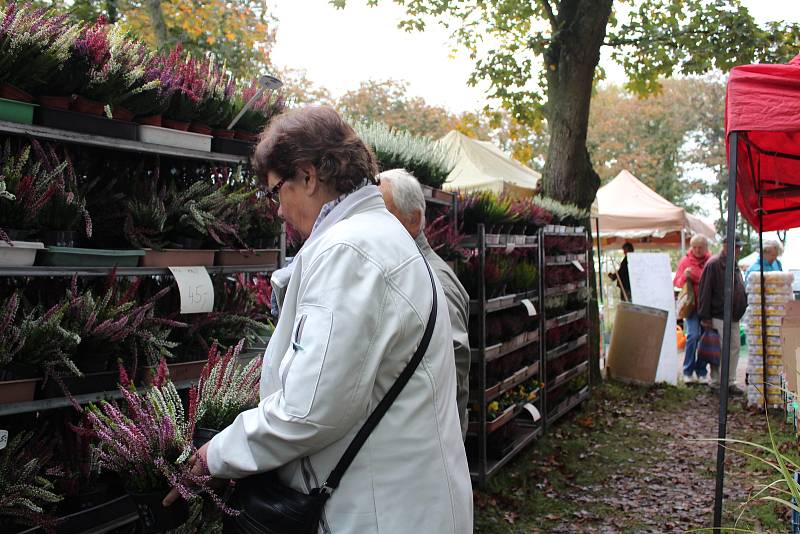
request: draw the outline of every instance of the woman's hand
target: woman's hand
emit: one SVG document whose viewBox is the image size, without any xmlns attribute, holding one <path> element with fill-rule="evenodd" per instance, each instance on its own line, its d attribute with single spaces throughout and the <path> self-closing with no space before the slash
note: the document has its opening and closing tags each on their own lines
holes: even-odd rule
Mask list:
<svg viewBox="0 0 800 534">
<path fill-rule="evenodd" d="M 193 455 L 189 459 L 187 462 L 191 469 L 191 473 L 201 476 L 210 474 L 207 465 L 207 451 L 210 443 L 206 443 Z M 163 500 L 162 505 L 165 507 L 169 506 L 175 502 L 180 496 L 177 489 L 173 488 Z M 221 479 L 212 479 L 211 484 L 212 487 L 220 485 L 224 485 L 225 481 Z"/>
<path fill-rule="evenodd" d="M 692 273 L 692 269 L 689 267 L 687 267 L 684 272 L 684 276 L 687 278 L 690 278 Z"/>
</svg>

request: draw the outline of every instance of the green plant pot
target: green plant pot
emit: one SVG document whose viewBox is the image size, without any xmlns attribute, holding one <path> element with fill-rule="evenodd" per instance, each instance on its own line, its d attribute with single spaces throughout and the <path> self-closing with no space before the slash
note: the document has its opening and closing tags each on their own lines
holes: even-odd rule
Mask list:
<svg viewBox="0 0 800 534">
<path fill-rule="evenodd" d="M 33 121 L 34 108 L 38 105 L 17 101 L 0 98 L 0 120 L 30 125 Z"/>
<path fill-rule="evenodd" d="M 69 247 L 48 247 L 40 253 L 38 259 L 39 265 L 48 266 L 93 267 L 135 267 L 145 254 L 144 250 L 125 250 L 93 249 Z"/>
</svg>

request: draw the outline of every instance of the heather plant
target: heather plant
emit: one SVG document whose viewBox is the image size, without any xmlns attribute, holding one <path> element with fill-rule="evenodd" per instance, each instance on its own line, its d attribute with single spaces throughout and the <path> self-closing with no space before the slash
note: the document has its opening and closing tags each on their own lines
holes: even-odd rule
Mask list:
<svg viewBox="0 0 800 534">
<path fill-rule="evenodd" d="M 61 496 L 55 493 L 53 484 L 50 478 L 59 474 L 58 470 L 48 467 L 53 453 L 36 440 L 33 432 L 19 432 L 9 440 L 8 446 L 0 451 L 0 525 L 10 521 L 14 524 L 42 528 L 49 533 L 55 532 L 55 520 L 50 514 L 54 504 L 62 500 Z"/>
<path fill-rule="evenodd" d="M 245 343 L 243 339 L 221 355 L 217 344 L 213 345 L 208 354 L 208 362 L 204 367 L 197 385 L 191 387 L 189 394 L 189 409 L 190 419 L 197 428 L 220 430 L 232 424 L 239 413 L 257 406 L 259 401 L 259 388 L 262 358 L 255 358 L 243 365 L 237 359 Z"/>
<path fill-rule="evenodd" d="M 536 266 L 527 261 L 520 261 L 513 267 L 510 279 L 509 286 L 509 290 L 516 293 L 529 291 L 537 287 L 538 281 L 538 270 Z"/>
<path fill-rule="evenodd" d="M 191 439 L 193 424 L 185 415 L 182 403 L 174 384 L 169 380 L 166 362 L 161 360 L 151 386 L 142 391 L 136 390 L 124 369 L 120 367 L 120 390 L 126 409 L 120 408 L 116 403 L 103 401 L 98 405 L 89 405 L 86 417 L 96 438 L 94 448 L 101 469 L 117 473 L 121 478 L 127 490 L 132 493 L 166 492 L 171 488 L 176 488 L 182 497 L 188 501 L 202 494 L 208 494 L 221 509 L 228 510 L 217 495 L 208 487 L 211 476 L 192 473 L 188 461 L 194 450 Z"/>
<path fill-rule="evenodd" d="M 12 361 L 39 367 L 46 376 L 58 377 L 66 375 L 82 376 L 82 372 L 77 368 L 72 359 L 75 349 L 80 342 L 80 335 L 64 327 L 64 318 L 67 308 L 66 302 L 55 305 L 44 311 L 41 307 L 36 307 L 24 314 L 19 324 L 20 334 L 24 340 L 24 344 L 16 353 Z"/>
<path fill-rule="evenodd" d="M 268 200 L 265 195 L 254 194 L 238 205 L 239 213 L 237 218 L 239 233 L 244 243 L 253 248 L 265 248 L 265 243 L 272 247 L 276 246 L 281 230 L 281 221 L 278 216 L 276 204 Z"/>
<path fill-rule="evenodd" d="M 15 356 L 19 353 L 24 346 L 25 340 L 19 327 L 15 322 L 19 308 L 20 302 L 18 294 L 15 292 L 5 300 L 0 308 L 0 372 L 15 360 Z"/>
<path fill-rule="evenodd" d="M 37 9 L 30 3 L 21 3 L 9 2 L 2 11 L 0 27 L 0 80 L 11 84 L 27 91 L 35 92 L 48 86 L 53 79 L 66 68 L 65 64 L 71 56 L 74 44 L 81 30 L 80 26 L 69 22 L 67 14 L 57 15 L 48 9 Z"/>
<path fill-rule="evenodd" d="M 235 128 L 256 134 L 261 132 L 271 120 L 285 109 L 285 97 L 278 91 L 266 90 L 255 101 L 242 116 L 236 124 Z M 253 80 L 248 85 L 240 84 L 235 99 L 235 113 L 242 109 L 258 91 L 260 87 L 257 80 Z"/>
<path fill-rule="evenodd" d="M 198 118 L 199 108 L 207 91 L 208 83 L 198 61 L 190 55 L 184 53 L 182 48 L 179 44 L 169 52 L 166 60 L 175 74 L 175 91 L 165 114 L 168 118 L 179 121 L 189 122 Z"/>
<path fill-rule="evenodd" d="M 510 208 L 510 200 L 498 198 L 494 193 L 487 191 L 479 191 L 460 195 L 459 201 L 459 219 L 462 223 L 462 231 L 467 234 L 476 234 L 478 223 L 484 223 L 487 233 L 497 232 L 504 225 L 513 224 L 517 218 Z"/>
<path fill-rule="evenodd" d="M 0 167 L 0 224 L 0 239 L 10 241 L 6 231 L 10 229 L 31 229 L 42 209 L 58 191 L 57 176 L 67 164 L 63 163 L 51 171 L 46 170 L 41 161 L 34 161 L 31 157 L 31 145 L 24 145 L 17 153 L 13 151 L 11 141 L 7 140 L 4 145 Z"/>
<path fill-rule="evenodd" d="M 176 58 L 171 55 L 153 54 L 145 60 L 143 76 L 141 82 L 141 89 L 121 96 L 115 102 L 137 116 L 159 115 L 166 111 L 170 104 L 174 95 L 179 89 L 179 81 L 178 71 L 174 62 Z"/>
<path fill-rule="evenodd" d="M 447 214 L 445 213 L 426 223 L 424 231 L 429 244 L 434 251 L 442 258 L 447 261 L 456 261 L 465 259 L 466 255 L 464 250 L 461 244 L 466 237 L 456 229 Z"/>
<path fill-rule="evenodd" d="M 354 127 L 359 136 L 375 153 L 381 170 L 403 168 L 410 172 L 422 183 L 435 188 L 440 188 L 454 167 L 454 162 L 446 150 L 435 140 L 429 137 L 414 135 L 406 131 L 393 129 L 382 123 L 367 123 L 355 122 Z"/>
<path fill-rule="evenodd" d="M 173 358 L 172 350 L 177 344 L 168 340 L 172 328 L 184 328 L 187 324 L 155 315 L 155 304 L 171 290 L 168 285 L 141 303 L 136 300 L 141 280 L 137 279 L 128 285 L 116 283 L 113 272 L 107 281 L 104 293 L 99 298 L 89 289 L 80 292 L 77 285 L 77 276 L 73 278 L 66 295 L 68 306 L 65 318 L 65 326 L 80 335 L 81 339 L 77 349 L 82 364 L 88 364 L 88 360 L 103 360 L 92 366 L 103 371 L 108 363 L 118 358 L 124 358 L 134 370 L 139 364 L 139 356 L 144 357 L 146 365 L 154 365 L 163 358 Z"/>
<path fill-rule="evenodd" d="M 40 230 L 52 230 L 59 231 L 77 229 L 83 221 L 83 229 L 87 238 L 92 237 L 92 219 L 86 207 L 85 198 L 81 195 L 75 170 L 70 158 L 65 151 L 62 157 L 57 154 L 53 146 L 49 144 L 43 145 L 33 139 L 31 142 L 37 162 L 53 183 L 55 190 L 36 216 L 36 227 Z"/>
<path fill-rule="evenodd" d="M 101 18 L 93 25 L 85 29 L 75 42 L 75 55 L 86 68 L 84 84 L 77 89 L 84 96 L 112 105 L 106 112 L 112 117 L 114 106 L 144 91 L 156 88 L 160 83 L 160 79 L 147 79 L 147 70 L 152 57 L 145 44 L 132 38 L 122 24 L 108 24 Z"/>
<path fill-rule="evenodd" d="M 553 199 L 545 197 L 537 196 L 532 198 L 532 202 L 536 205 L 552 214 L 552 222 L 557 224 L 570 225 L 577 225 L 589 218 L 589 211 L 581 209 L 573 205 L 564 204 Z"/>
<path fill-rule="evenodd" d="M 205 91 L 198 105 L 198 112 L 195 120 L 215 128 L 223 129 L 228 127 L 236 112 L 236 80 L 223 64 L 219 64 L 210 57 L 206 57 L 200 65 L 200 70 L 205 73 L 206 83 Z"/>
</svg>

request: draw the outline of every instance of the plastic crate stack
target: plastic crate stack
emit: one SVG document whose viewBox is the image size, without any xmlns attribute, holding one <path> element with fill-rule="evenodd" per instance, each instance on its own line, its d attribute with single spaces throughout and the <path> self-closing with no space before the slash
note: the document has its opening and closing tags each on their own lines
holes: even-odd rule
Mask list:
<svg viewBox="0 0 800 534">
<path fill-rule="evenodd" d="M 762 406 L 764 402 L 764 364 L 766 360 L 767 403 L 770 407 L 784 407 L 787 400 L 783 392 L 783 378 L 781 326 L 785 311 L 785 304 L 793 298 L 792 285 L 793 277 L 792 273 L 776 272 L 767 272 L 763 274 L 764 284 L 764 300 L 766 315 L 766 325 L 763 325 L 762 316 L 761 273 L 755 272 L 748 276 L 746 288 L 748 301 L 748 308 L 744 318 L 748 350 L 747 385 L 747 395 L 748 405 Z M 766 328 L 766 359 L 764 357 L 764 349 L 762 328 Z"/>
</svg>

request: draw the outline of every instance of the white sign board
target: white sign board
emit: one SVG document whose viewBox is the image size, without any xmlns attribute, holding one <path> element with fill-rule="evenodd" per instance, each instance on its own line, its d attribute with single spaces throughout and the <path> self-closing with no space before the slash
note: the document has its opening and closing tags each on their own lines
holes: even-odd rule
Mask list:
<svg viewBox="0 0 800 534">
<path fill-rule="evenodd" d="M 179 289 L 180 297 L 180 314 L 207 313 L 213 311 L 214 301 L 214 291 L 211 279 L 205 267 L 198 266 L 196 267 L 169 267 L 175 279 Z"/>
<path fill-rule="evenodd" d="M 682 365 L 678 360 L 677 348 L 675 299 L 673 289 L 671 269 L 669 255 L 664 253 L 631 253 L 627 255 L 631 287 L 632 303 L 660 309 L 669 313 L 656 376 L 656 382 L 665 382 L 675 385 Z"/>
</svg>

